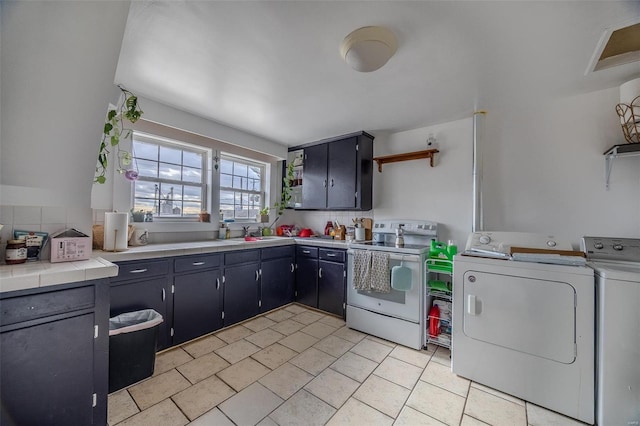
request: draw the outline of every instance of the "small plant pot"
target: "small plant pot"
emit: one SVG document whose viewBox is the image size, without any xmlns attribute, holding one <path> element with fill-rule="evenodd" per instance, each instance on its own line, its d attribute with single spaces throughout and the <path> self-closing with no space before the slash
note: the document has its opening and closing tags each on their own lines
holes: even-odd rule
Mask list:
<svg viewBox="0 0 640 426">
<path fill-rule="evenodd" d="M 256 222 L 263 223 L 267 223 L 269 220 L 269 215 L 257 215 L 256 218 Z"/>
<path fill-rule="evenodd" d="M 144 222 L 145 218 L 145 213 L 143 212 L 135 212 L 133 213 L 132 214 L 134 223 L 135 222 Z"/>
</svg>

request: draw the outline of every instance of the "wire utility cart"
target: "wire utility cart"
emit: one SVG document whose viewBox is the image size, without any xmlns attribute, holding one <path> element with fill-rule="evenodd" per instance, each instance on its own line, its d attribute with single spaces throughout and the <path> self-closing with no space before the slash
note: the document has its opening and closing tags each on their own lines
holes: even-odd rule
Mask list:
<svg viewBox="0 0 640 426">
<path fill-rule="evenodd" d="M 453 258 L 457 252 L 457 246 L 435 241 L 431 241 L 429 256 L 425 262 L 426 284 L 425 311 L 426 317 L 424 342 L 449 348 L 451 347 L 452 313 L 452 289 L 453 267 Z"/>
</svg>

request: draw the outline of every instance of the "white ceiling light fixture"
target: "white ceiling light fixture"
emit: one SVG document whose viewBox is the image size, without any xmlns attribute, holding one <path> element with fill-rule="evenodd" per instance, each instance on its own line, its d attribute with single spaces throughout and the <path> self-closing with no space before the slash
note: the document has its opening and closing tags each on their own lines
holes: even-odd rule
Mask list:
<svg viewBox="0 0 640 426">
<path fill-rule="evenodd" d="M 340 45 L 340 53 L 345 62 L 355 70 L 361 72 L 372 72 L 384 66 L 397 50 L 397 40 L 394 34 L 387 28 L 375 26 L 366 26 L 358 29 L 347 35 Z"/>
</svg>

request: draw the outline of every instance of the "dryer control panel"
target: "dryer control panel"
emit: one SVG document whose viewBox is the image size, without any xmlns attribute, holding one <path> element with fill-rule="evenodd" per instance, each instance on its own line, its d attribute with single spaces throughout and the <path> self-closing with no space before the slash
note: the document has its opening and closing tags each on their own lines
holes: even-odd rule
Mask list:
<svg viewBox="0 0 640 426">
<path fill-rule="evenodd" d="M 560 240 L 556 237 L 552 235 L 518 232 L 482 232 L 471 233 L 468 238 L 466 248 L 468 252 L 474 253 L 508 257 L 511 252 L 511 247 L 520 247 L 553 250 L 573 250 L 570 242 Z"/>
<path fill-rule="evenodd" d="M 590 237 L 586 236 L 581 239 L 581 249 L 585 254 L 589 260 L 604 260 L 615 261 L 640 262 L 640 239 L 634 238 Z"/>
</svg>

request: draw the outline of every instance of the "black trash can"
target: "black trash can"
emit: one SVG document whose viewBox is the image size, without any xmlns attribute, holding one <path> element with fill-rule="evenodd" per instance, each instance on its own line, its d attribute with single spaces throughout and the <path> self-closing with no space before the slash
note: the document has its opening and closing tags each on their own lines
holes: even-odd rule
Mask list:
<svg viewBox="0 0 640 426">
<path fill-rule="evenodd" d="M 155 356 L 159 324 L 163 321 L 162 315 L 152 309 L 148 309 L 125 313 L 109 319 L 109 394 L 153 375 L 155 362 Z"/>
</svg>

